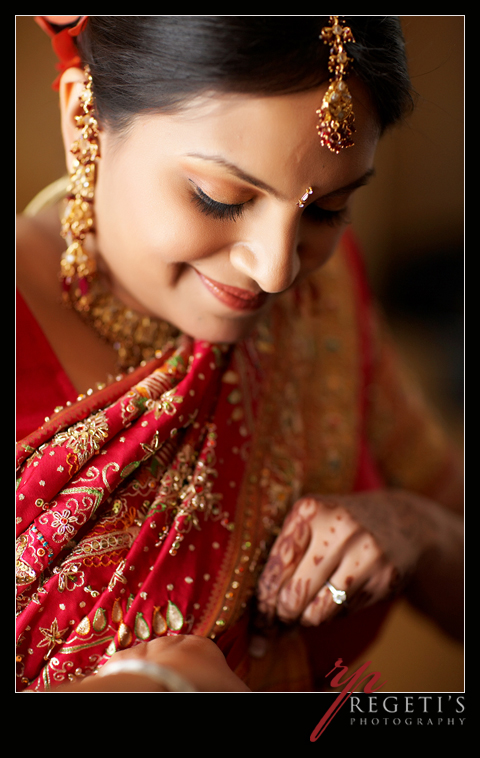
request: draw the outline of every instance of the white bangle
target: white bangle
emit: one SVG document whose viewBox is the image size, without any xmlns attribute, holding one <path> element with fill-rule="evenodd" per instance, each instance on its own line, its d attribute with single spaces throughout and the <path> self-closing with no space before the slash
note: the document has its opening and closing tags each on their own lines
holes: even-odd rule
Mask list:
<svg viewBox="0 0 480 758">
<path fill-rule="evenodd" d="M 170 692 L 197 692 L 197 690 L 184 678 L 172 669 L 155 663 L 135 658 L 113 661 L 108 663 L 99 671 L 99 675 L 107 676 L 111 674 L 126 673 L 141 675 L 146 677 L 165 687 Z"/>
</svg>

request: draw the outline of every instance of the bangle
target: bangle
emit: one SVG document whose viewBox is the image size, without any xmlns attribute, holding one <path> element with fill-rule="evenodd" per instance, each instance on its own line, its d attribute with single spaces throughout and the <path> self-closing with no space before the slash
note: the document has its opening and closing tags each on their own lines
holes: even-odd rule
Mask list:
<svg viewBox="0 0 480 758">
<path fill-rule="evenodd" d="M 197 692 L 197 690 L 184 678 L 171 668 L 151 662 L 134 658 L 108 662 L 98 674 L 107 676 L 111 674 L 126 673 L 141 675 L 146 677 L 165 687 L 170 692 Z"/>
</svg>

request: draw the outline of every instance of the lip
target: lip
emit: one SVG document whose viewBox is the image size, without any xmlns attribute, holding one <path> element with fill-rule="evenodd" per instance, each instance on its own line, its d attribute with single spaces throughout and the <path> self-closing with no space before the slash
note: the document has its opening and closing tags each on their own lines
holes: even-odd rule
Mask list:
<svg viewBox="0 0 480 758">
<path fill-rule="evenodd" d="M 206 288 L 221 302 L 234 310 L 243 311 L 256 311 L 265 303 L 268 298 L 268 293 L 265 292 L 255 293 L 215 281 L 196 271 L 200 279 Z"/>
</svg>

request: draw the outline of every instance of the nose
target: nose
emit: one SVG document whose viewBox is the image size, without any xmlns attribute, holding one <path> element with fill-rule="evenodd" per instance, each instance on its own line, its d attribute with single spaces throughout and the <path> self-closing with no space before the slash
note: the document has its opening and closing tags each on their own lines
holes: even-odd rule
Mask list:
<svg viewBox="0 0 480 758">
<path fill-rule="evenodd" d="M 299 246 L 295 224 L 288 231 L 278 223 L 273 228 L 265 226 L 258 235 L 235 242 L 230 249 L 230 261 L 235 269 L 255 281 L 264 292 L 277 293 L 284 291 L 293 283 L 299 272 L 300 268 Z"/>
</svg>

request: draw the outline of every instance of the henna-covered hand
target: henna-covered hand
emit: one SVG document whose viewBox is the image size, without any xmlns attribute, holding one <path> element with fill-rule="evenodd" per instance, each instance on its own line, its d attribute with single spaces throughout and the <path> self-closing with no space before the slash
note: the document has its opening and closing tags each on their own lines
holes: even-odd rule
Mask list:
<svg viewBox="0 0 480 758">
<path fill-rule="evenodd" d="M 273 547 L 259 582 L 257 595 L 259 611 L 271 619 L 276 615 L 286 623 L 297 619 L 304 625 L 316 625 L 332 617 L 344 606 L 350 610 L 366 606 L 385 598 L 400 587 L 414 570 L 418 562 L 435 540 L 435 505 L 415 495 L 393 491 L 379 491 L 346 496 L 306 496 L 295 503 Z M 335 603 L 331 592 L 326 585 L 327 581 L 348 595 L 345 606 Z"/>
</svg>

